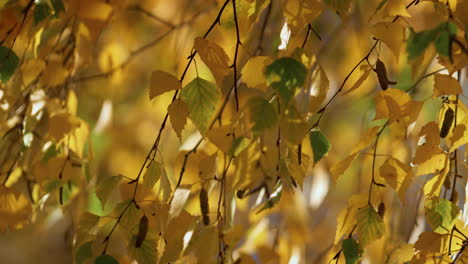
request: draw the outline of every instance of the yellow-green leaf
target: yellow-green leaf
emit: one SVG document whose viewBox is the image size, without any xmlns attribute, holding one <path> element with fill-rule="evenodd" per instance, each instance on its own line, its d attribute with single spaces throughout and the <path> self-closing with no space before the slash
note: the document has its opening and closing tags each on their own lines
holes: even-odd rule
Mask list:
<svg viewBox="0 0 468 264">
<path fill-rule="evenodd" d="M 187 105 L 189 110 L 189 114 L 190 118 L 202 133 L 204 133 L 208 127 L 215 114 L 218 102 L 220 98 L 221 94 L 217 87 L 212 83 L 201 78 L 197 77 L 188 84 L 182 89 L 182 98 Z"/>
<path fill-rule="evenodd" d="M 365 247 L 376 240 L 380 238 L 384 235 L 385 231 L 385 227 L 383 221 L 381 217 L 370 204 L 366 206 L 359 209 L 357 213 L 357 231 L 360 243 L 364 247 Z"/>
</svg>

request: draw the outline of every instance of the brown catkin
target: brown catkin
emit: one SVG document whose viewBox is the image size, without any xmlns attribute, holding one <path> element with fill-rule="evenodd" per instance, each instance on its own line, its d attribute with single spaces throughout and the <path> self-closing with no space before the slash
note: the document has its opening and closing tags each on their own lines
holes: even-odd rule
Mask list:
<svg viewBox="0 0 468 264">
<path fill-rule="evenodd" d="M 207 191 L 202 187 L 201 191 L 200 189 L 200 194 L 199 196 L 201 213 L 202 213 L 203 222 L 205 225 L 209 225 L 210 221 L 210 219 L 208 215 L 209 211 L 209 201 Z"/>
<path fill-rule="evenodd" d="M 143 215 L 141 219 L 140 220 L 138 233 L 136 239 L 135 247 L 137 248 L 141 247 L 141 246 L 145 239 L 148 231 L 148 219 L 146 215 Z"/>
<path fill-rule="evenodd" d="M 378 213 L 383 219 L 385 212 L 385 204 L 382 202 L 381 202 L 378 207 Z"/>
<path fill-rule="evenodd" d="M 454 111 L 450 108 L 448 108 L 445 113 L 443 123 L 440 132 L 440 136 L 441 138 L 445 138 L 448 134 L 452 125 L 454 118 Z"/>
<path fill-rule="evenodd" d="M 376 63 L 376 69 L 374 70 L 376 73 L 381 87 L 384 91 L 388 89 L 388 85 L 390 84 L 395 86 L 396 82 L 390 81 L 388 79 L 385 64 L 381 61 L 378 59 Z"/>
</svg>

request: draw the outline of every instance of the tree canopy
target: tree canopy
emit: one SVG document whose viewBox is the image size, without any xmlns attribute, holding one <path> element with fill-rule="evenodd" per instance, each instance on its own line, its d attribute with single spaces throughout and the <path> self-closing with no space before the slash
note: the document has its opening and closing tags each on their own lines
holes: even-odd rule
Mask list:
<svg viewBox="0 0 468 264">
<path fill-rule="evenodd" d="M 0 0 L 0 254 L 6 263 L 151 264 L 164 263 L 415 263 L 468 263 L 468 215 L 466 202 L 468 123 L 467 95 L 464 90 L 468 73 L 468 0 L 58 0 Z"/>
</svg>

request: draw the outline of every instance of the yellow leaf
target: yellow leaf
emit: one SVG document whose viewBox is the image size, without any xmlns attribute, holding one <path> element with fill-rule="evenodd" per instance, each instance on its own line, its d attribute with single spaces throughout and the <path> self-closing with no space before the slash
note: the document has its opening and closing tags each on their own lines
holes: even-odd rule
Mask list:
<svg viewBox="0 0 468 264">
<path fill-rule="evenodd" d="M 80 127 L 81 122 L 77 117 L 72 115 L 68 112 L 62 111 L 51 116 L 49 122 L 49 136 L 56 141 L 60 140 L 65 136 L 70 133 L 77 128 Z"/>
<path fill-rule="evenodd" d="M 272 58 L 265 56 L 256 56 L 251 58 L 250 58 L 243 68 L 241 72 L 243 82 L 250 88 L 263 88 L 260 90 L 266 90 L 265 68 L 273 62 Z"/>
<path fill-rule="evenodd" d="M 439 130 L 437 124 L 434 122 L 430 122 L 424 126 L 419 133 L 419 137 L 420 143 L 417 148 L 415 155 L 412 161 L 413 164 L 420 164 L 428 160 L 435 154 L 441 153 L 441 149 L 439 147 L 440 140 L 439 135 Z"/>
<path fill-rule="evenodd" d="M 372 27 L 371 31 L 373 35 L 387 45 L 392 51 L 398 63 L 399 53 L 402 45 L 405 41 L 405 27 L 397 23 L 387 22 L 378 23 Z"/>
<path fill-rule="evenodd" d="M 317 0 L 281 0 L 281 8 L 283 15 L 287 18 L 287 22 L 293 31 L 299 30 L 305 27 L 309 23 L 317 18 L 322 12 L 323 7 L 321 2 Z"/>
<path fill-rule="evenodd" d="M 53 61 L 49 61 L 44 72 L 42 76 L 41 83 L 46 87 L 51 87 L 59 85 L 65 82 L 69 74 L 68 70 L 64 68 L 61 62 L 57 60 L 51 60 Z"/>
<path fill-rule="evenodd" d="M 71 10 L 76 10 L 77 14 L 80 18 L 100 20 L 105 20 L 108 18 L 112 11 L 112 6 L 103 1 L 89 0 L 79 0 L 74 3 L 78 6 L 74 7 L 77 9 L 73 9 Z"/>
<path fill-rule="evenodd" d="M 440 191 L 442 187 L 443 186 L 447 176 L 450 171 L 450 166 L 446 166 L 448 165 L 448 161 L 446 158 L 445 162 L 444 167 L 437 173 L 428 181 L 426 183 L 424 186 L 423 190 L 426 197 L 440 196 Z M 432 166 L 433 165 L 429 163 L 431 161 L 428 161 L 428 166 Z M 429 170 L 433 172 L 434 169 Z M 439 155 L 436 155 L 436 159 L 437 157 Z M 419 173 L 419 169 L 418 167 L 418 171 Z M 444 154 L 439 154 L 442 155 Z"/>
<path fill-rule="evenodd" d="M 177 218 L 182 211 L 189 197 L 190 193 L 190 186 L 185 185 L 181 185 L 176 189 L 171 202 L 169 214 L 171 219 L 173 218 Z"/>
<path fill-rule="evenodd" d="M 154 97 L 155 97 L 164 93 L 173 90 L 177 90 L 182 88 L 182 86 L 178 79 L 174 76 L 173 75 L 163 71 L 157 70 L 152 72 L 150 86 L 149 97 L 151 101 Z"/>
<path fill-rule="evenodd" d="M 383 221 L 381 217 L 370 204 L 366 206 L 359 209 L 357 213 L 357 231 L 359 239 L 360 244 L 364 247 L 371 243 L 380 238 L 384 235 L 385 231 L 385 227 Z"/>
<path fill-rule="evenodd" d="M 129 56 L 128 51 L 123 45 L 124 44 L 116 42 L 112 42 L 108 44 L 102 49 L 102 50 L 99 55 L 99 60 L 98 60 L 100 68 L 104 71 L 110 71 L 124 63 L 128 57 Z"/>
<path fill-rule="evenodd" d="M 380 168 L 380 176 L 384 178 L 385 180 L 393 189 L 399 193 L 400 199 L 402 201 L 404 201 L 404 196 L 406 192 L 407 187 L 409 186 L 409 182 L 413 177 L 412 167 L 408 165 L 403 163 L 397 159 L 393 157 L 389 157 Z"/>
<path fill-rule="evenodd" d="M 28 199 L 22 194 L 8 187 L 0 186 L 0 232 L 11 231 L 17 230 L 22 228 L 26 223 L 28 223 L 32 213 L 32 208 L 30 203 Z"/>
<path fill-rule="evenodd" d="M 337 226 L 334 243 L 336 245 L 340 241 L 343 236 L 348 236 L 351 231 L 357 223 L 357 215 L 358 209 L 363 207 L 367 205 L 368 200 L 368 196 L 365 194 L 360 194 L 354 195 L 348 200 L 348 207 L 342 210 L 338 216 L 337 221 Z"/>
<path fill-rule="evenodd" d="M 367 64 L 360 67 L 360 70 L 362 73 L 361 77 L 353 84 L 353 86 L 345 91 L 343 91 L 343 95 L 345 95 L 359 88 L 368 77 L 372 69 L 369 65 L 368 66 Z"/>
<path fill-rule="evenodd" d="M 46 66 L 43 60 L 37 59 L 32 59 L 25 62 L 25 63 L 21 65 L 23 81 L 24 85 L 28 85 L 39 76 L 40 73 L 44 70 Z"/>
<path fill-rule="evenodd" d="M 329 86 L 329 81 L 327 76 L 323 68 L 319 66 L 319 68 L 314 72 L 312 76 L 310 85 L 311 89 L 310 94 L 310 106 L 309 111 L 314 113 L 320 110 L 322 104 L 325 100 L 328 92 Z"/>
<path fill-rule="evenodd" d="M 194 49 L 196 50 L 203 61 L 206 64 L 213 74 L 213 75 L 218 82 L 221 82 L 227 73 L 229 69 L 229 58 L 223 48 L 214 42 L 200 37 L 196 37 L 194 45 Z"/>
<path fill-rule="evenodd" d="M 168 107 L 168 111 L 172 127 L 175 132 L 180 140 L 182 139 L 182 132 L 186 124 L 189 113 L 189 112 L 188 108 L 186 104 L 182 99 L 178 98 L 172 102 Z"/>
<path fill-rule="evenodd" d="M 392 253 L 389 260 L 388 259 L 388 264 L 397 264 L 406 263 L 410 261 L 415 253 L 413 248 L 413 244 L 403 244 L 397 247 Z"/>
<path fill-rule="evenodd" d="M 466 122 L 461 123 L 463 124 L 459 124 L 453 129 L 453 133 L 451 138 L 450 136 L 451 147 L 450 148 L 450 152 L 454 151 L 460 147 L 468 143 L 468 131 L 466 126 Z"/>
<path fill-rule="evenodd" d="M 289 173 L 291 177 L 295 180 L 298 185 L 302 188 L 304 180 L 310 160 L 310 157 L 304 153 L 301 154 L 301 164 L 299 164 L 299 159 L 297 151 L 297 148 L 291 148 L 288 154 L 287 167 Z"/>
<path fill-rule="evenodd" d="M 410 14 L 407 12 L 406 7 L 406 1 L 404 0 L 388 0 L 385 5 L 383 12 L 388 16 L 395 17 L 395 16 L 399 16 L 410 17 Z"/>
<path fill-rule="evenodd" d="M 422 233 L 421 234 L 418 239 L 414 245 L 415 250 L 419 250 L 422 255 L 427 255 L 425 254 L 436 252 L 440 252 L 442 245 L 442 235 L 431 231 L 426 231 Z"/>
<path fill-rule="evenodd" d="M 452 77 L 448 75 L 439 74 L 435 74 L 434 79 L 434 87 L 433 96 L 434 98 L 438 97 L 442 95 L 455 95 L 460 94 L 463 92 L 460 84 L 457 80 Z"/>
<path fill-rule="evenodd" d="M 231 126 L 222 126 L 220 127 L 216 127 L 209 130 L 206 134 L 206 136 L 209 140 L 212 143 L 223 152 L 228 154 L 230 150 L 233 143 L 234 138 L 233 135 L 233 130 Z"/>
<path fill-rule="evenodd" d="M 217 154 L 215 151 L 215 153 L 200 160 L 199 165 L 199 174 L 200 180 L 212 179 L 216 177 L 217 171 Z"/>
<path fill-rule="evenodd" d="M 376 107 L 376 115 L 375 120 L 383 118 L 389 118 L 391 123 L 392 122 L 405 117 L 413 114 L 413 104 L 410 96 L 406 93 L 401 90 L 393 88 L 388 88 L 387 90 L 378 92 L 375 97 Z"/>
<path fill-rule="evenodd" d="M 341 175 L 346 171 L 352 162 L 357 157 L 357 153 L 355 153 L 350 155 L 344 159 L 332 166 L 330 170 L 330 174 L 332 175 L 333 183 L 336 184 L 336 182 Z"/>
</svg>

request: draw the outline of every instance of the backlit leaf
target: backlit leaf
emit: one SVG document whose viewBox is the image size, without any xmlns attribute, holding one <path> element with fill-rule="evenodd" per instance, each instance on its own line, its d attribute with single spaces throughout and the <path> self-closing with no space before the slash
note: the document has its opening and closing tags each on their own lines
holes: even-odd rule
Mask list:
<svg viewBox="0 0 468 264">
<path fill-rule="evenodd" d="M 426 202 L 425 206 L 427 219 L 432 228 L 434 232 L 441 234 L 445 234 L 450 233 L 454 225 L 460 210 L 458 207 L 451 202 L 447 200 L 442 198 L 435 197 L 430 200 Z"/>
<path fill-rule="evenodd" d="M 151 190 L 157 181 L 159 180 L 161 172 L 161 164 L 155 161 L 151 161 L 151 162 L 144 175 L 143 176 L 143 186 L 149 190 Z"/>
<path fill-rule="evenodd" d="M 120 183 L 122 179 L 122 176 L 111 176 L 102 180 L 98 183 L 96 191 L 96 195 L 99 199 L 101 201 L 102 207 L 103 208 L 105 208 L 107 201 L 112 193 L 115 189 Z"/>
<path fill-rule="evenodd" d="M 203 134 L 205 132 L 214 116 L 221 94 L 217 87 L 212 83 L 205 80 L 201 78 L 197 77 L 188 84 L 182 89 L 182 98 L 187 105 L 189 110 L 189 114 L 190 118 Z"/>
<path fill-rule="evenodd" d="M 242 80 L 245 82 L 248 87 L 253 88 L 258 88 L 262 86 L 262 85 L 266 85 L 266 80 L 264 74 L 266 67 L 273 62 L 271 58 L 266 56 L 256 56 L 251 58 L 250 58 L 243 68 L 241 72 L 242 76 Z"/>
<path fill-rule="evenodd" d="M 198 37 L 197 37 L 194 44 L 194 48 L 198 53 L 205 64 L 206 64 L 213 74 L 217 81 L 222 81 L 224 77 L 227 73 L 229 69 L 229 58 L 223 48 L 217 44 L 213 41 Z"/>
<path fill-rule="evenodd" d="M 385 231 L 385 227 L 382 219 L 380 216 L 371 205 L 368 205 L 359 209 L 357 213 L 357 231 L 359 239 L 360 244 L 364 247 L 371 243 L 380 238 L 384 235 Z"/>
<path fill-rule="evenodd" d="M 326 136 L 319 130 L 312 130 L 309 134 L 309 138 L 313 153 L 314 164 L 321 160 L 328 152 L 330 150 L 331 146 Z"/>
<path fill-rule="evenodd" d="M 397 62 L 399 57 L 400 50 L 405 40 L 405 28 L 401 25 L 397 23 L 386 22 L 378 23 L 372 27 L 372 34 L 378 39 L 379 39 L 389 47 L 393 53 L 395 57 Z"/>
</svg>

